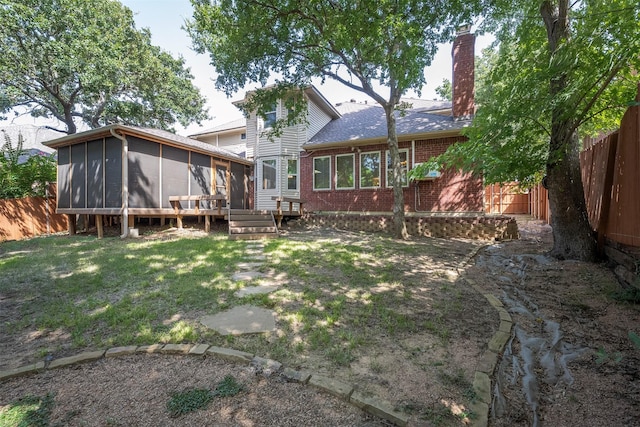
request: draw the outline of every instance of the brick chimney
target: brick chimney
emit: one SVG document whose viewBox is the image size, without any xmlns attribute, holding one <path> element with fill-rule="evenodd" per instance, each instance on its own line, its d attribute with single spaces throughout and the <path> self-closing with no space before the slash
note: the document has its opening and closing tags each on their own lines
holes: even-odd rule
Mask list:
<svg viewBox="0 0 640 427">
<path fill-rule="evenodd" d="M 467 25 L 459 28 L 453 44 L 452 51 L 452 114 L 455 119 L 467 119 L 473 116 L 475 112 L 474 95 L 474 63 L 475 35 L 470 32 L 470 26 Z"/>
</svg>

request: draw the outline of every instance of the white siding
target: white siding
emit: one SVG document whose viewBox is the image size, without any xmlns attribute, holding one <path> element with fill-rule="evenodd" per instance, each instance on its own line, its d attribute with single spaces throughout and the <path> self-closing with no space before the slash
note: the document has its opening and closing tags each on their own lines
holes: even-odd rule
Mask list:
<svg viewBox="0 0 640 427">
<path fill-rule="evenodd" d="M 241 139 L 241 134 L 247 132 L 243 129 L 233 133 L 220 135 L 213 135 L 199 138 L 200 141 L 222 148 L 223 148 L 236 154 L 246 153 L 247 149 L 247 139 Z"/>
<path fill-rule="evenodd" d="M 247 138 L 246 143 L 247 147 L 246 158 L 249 159 L 254 159 L 256 151 L 257 131 L 257 118 L 255 113 L 252 113 L 247 120 L 247 124 L 246 131 Z"/>
<path fill-rule="evenodd" d="M 254 151 L 254 156 L 256 175 L 255 189 L 256 193 L 255 202 L 256 209 L 261 210 L 265 209 L 270 210 L 275 209 L 276 203 L 272 198 L 279 195 L 282 179 L 279 173 L 277 173 L 276 189 L 263 189 L 262 160 L 269 159 L 276 159 L 276 171 L 281 170 L 281 137 L 269 139 L 269 136 L 259 128 L 259 124 L 263 121 L 252 113 L 251 120 L 257 133 L 255 139 L 256 143 Z M 281 112 L 279 108 L 277 110 L 277 118 L 281 118 Z"/>
<path fill-rule="evenodd" d="M 327 124 L 331 121 L 331 117 L 321 110 L 316 104 L 309 100 L 308 113 L 308 119 L 309 125 L 306 136 L 306 140 L 309 140 Z"/>
<path fill-rule="evenodd" d="M 306 126 L 303 124 L 287 127 L 279 138 L 274 138 L 271 142 L 266 135 L 259 136 L 257 147 L 254 153 L 256 160 L 256 195 L 255 200 L 257 209 L 267 209 L 272 210 L 276 208 L 276 202 L 271 198 L 275 196 L 285 196 L 298 198 L 300 194 L 299 189 L 300 183 L 297 190 L 288 190 L 287 169 L 287 160 L 292 158 L 299 159 L 300 146 L 306 141 Z M 276 159 L 277 175 L 276 188 L 266 190 L 262 188 L 262 166 L 261 159 Z M 277 111 L 277 116 L 279 120 L 286 112 L 286 108 L 281 103 Z M 251 120 L 254 124 L 258 121 Z M 249 130 L 246 135 L 249 137 Z"/>
</svg>

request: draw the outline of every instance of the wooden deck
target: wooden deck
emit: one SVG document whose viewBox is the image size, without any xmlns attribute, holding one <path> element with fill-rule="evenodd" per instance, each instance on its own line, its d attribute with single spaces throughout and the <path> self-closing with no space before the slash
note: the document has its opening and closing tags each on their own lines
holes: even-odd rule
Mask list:
<svg viewBox="0 0 640 427">
<path fill-rule="evenodd" d="M 221 219 L 229 222 L 229 234 L 232 239 L 251 239 L 276 236 L 284 218 L 295 218 L 303 215 L 303 200 L 285 197 L 273 197 L 272 200 L 276 201 L 276 210 L 247 210 L 229 209 L 227 197 L 218 193 L 217 195 L 181 195 L 169 196 L 170 208 L 128 208 L 128 228 L 134 228 L 136 217 L 151 218 L 160 218 L 163 225 L 166 219 L 176 218 L 176 227 L 183 228 L 183 218 L 191 216 L 204 217 L 205 231 L 209 233 L 211 226 L 211 219 Z M 107 217 L 123 216 L 124 208 L 111 208 L 109 209 L 58 209 L 56 213 L 67 214 L 69 219 L 69 234 L 75 234 L 76 228 L 76 215 L 96 215 L 96 226 L 99 238 L 103 237 L 104 223 Z M 294 209 L 296 203 L 298 208 Z"/>
<path fill-rule="evenodd" d="M 282 220 L 285 216 L 288 217 L 298 217 L 303 215 L 303 205 L 304 203 L 301 199 L 285 197 L 277 196 L 273 196 L 272 200 L 276 201 L 276 211 L 272 212 L 277 222 L 277 225 L 280 229 Z M 288 203 L 289 209 L 283 211 L 282 206 L 283 203 Z M 293 205 L 294 203 L 298 204 L 298 210 L 296 211 L 293 210 Z"/>
<path fill-rule="evenodd" d="M 175 196 L 169 196 L 169 202 L 171 203 L 177 222 L 177 227 L 182 229 L 182 220 L 184 216 L 199 216 L 203 215 L 205 218 L 205 231 L 210 232 L 210 220 L 211 216 L 223 217 L 223 204 L 226 204 L 227 200 L 226 196 L 221 194 L 216 195 L 197 195 Z M 214 202 L 215 208 L 213 209 L 202 209 L 200 206 L 201 202 Z M 182 207 L 182 202 L 190 202 L 194 201 L 194 208 L 192 209 L 188 208 L 186 209 Z"/>
</svg>

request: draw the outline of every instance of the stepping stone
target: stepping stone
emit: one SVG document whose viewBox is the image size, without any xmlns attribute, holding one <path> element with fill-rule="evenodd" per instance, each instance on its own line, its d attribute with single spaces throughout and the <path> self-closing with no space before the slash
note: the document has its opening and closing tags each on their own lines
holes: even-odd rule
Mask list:
<svg viewBox="0 0 640 427">
<path fill-rule="evenodd" d="M 263 254 L 259 254 L 253 255 L 249 254 L 248 256 L 247 254 L 247 259 L 249 259 L 251 261 L 264 261 L 266 258 L 267 257 Z"/>
<path fill-rule="evenodd" d="M 240 272 L 236 273 L 232 276 L 232 280 L 237 281 L 250 281 L 255 279 L 262 278 L 266 277 L 267 276 L 263 273 L 255 271 L 246 271 L 244 272 Z"/>
<path fill-rule="evenodd" d="M 242 262 L 237 264 L 237 267 L 242 270 L 250 270 L 255 269 L 263 265 L 263 263 L 261 262 Z"/>
<path fill-rule="evenodd" d="M 276 327 L 275 319 L 276 313 L 270 310 L 258 307 L 247 305 L 235 307 L 228 311 L 208 316 L 201 317 L 201 323 L 205 326 L 216 331 L 222 335 L 238 335 L 256 333 L 270 332 L 275 331 Z"/>
<path fill-rule="evenodd" d="M 246 287 L 236 291 L 234 295 L 239 298 L 250 295 L 267 294 L 275 291 L 280 287 L 277 285 L 265 285 L 263 286 L 256 286 Z"/>
</svg>

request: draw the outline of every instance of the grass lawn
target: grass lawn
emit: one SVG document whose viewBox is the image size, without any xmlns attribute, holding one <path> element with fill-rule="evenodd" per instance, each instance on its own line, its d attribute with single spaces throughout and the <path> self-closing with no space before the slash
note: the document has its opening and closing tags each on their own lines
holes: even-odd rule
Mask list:
<svg viewBox="0 0 640 427">
<path fill-rule="evenodd" d="M 214 312 L 229 306 L 228 302 L 237 286 L 230 279 L 246 245 L 242 242 L 229 241 L 225 236 L 196 239 L 152 240 L 122 240 L 115 238 L 98 240 L 94 237 L 73 236 L 41 238 L 18 242 L 3 243 L 0 261 L 0 293 L 14 301 L 14 315 L 0 325 L 3 334 L 19 334 L 27 330 L 32 336 L 52 334 L 69 337 L 63 344 L 74 349 L 160 342 L 172 343 L 195 342 L 202 338 L 195 322 L 185 319 L 185 313 Z M 51 345 L 38 350 L 42 354 L 57 352 L 56 340 L 52 340 Z"/>
<path fill-rule="evenodd" d="M 462 337 L 487 342 L 491 332 L 477 312 L 470 324 L 479 324 L 477 331 L 459 331 L 458 321 L 468 316 L 469 300 L 478 297 L 467 289 L 457 288 L 453 272 L 460 261 L 480 242 L 425 239 L 403 242 L 376 235 L 350 234 L 301 234 L 264 242 L 266 259 L 260 270 L 285 284 L 269 295 L 234 296 L 235 291 L 252 283 L 231 281 L 232 275 L 238 271 L 236 264 L 247 259 L 248 242 L 228 240 L 226 234 L 194 238 L 122 240 L 118 238 L 97 239 L 92 236 L 56 236 L 0 244 L 0 335 L 9 338 L 0 343 L 0 353 L 22 352 L 32 354 L 31 363 L 48 355 L 58 357 L 86 350 L 136 344 L 204 342 L 243 350 L 281 361 L 289 366 L 316 370 L 357 382 L 362 369 L 381 380 L 372 382 L 371 391 L 385 390 L 391 381 L 402 381 L 395 370 L 400 368 L 394 358 L 413 364 L 411 368 L 455 387 L 458 397 L 467 393 L 474 373 L 455 362 L 453 342 Z M 199 324 L 199 318 L 246 303 L 272 309 L 278 314 L 278 331 L 274 333 L 225 338 Z M 0 358 L 0 370 L 12 361 Z M 421 408 L 426 415 L 434 408 Z M 407 402 L 409 409 L 419 404 Z M 460 341 L 462 349 L 470 346 Z"/>
</svg>

